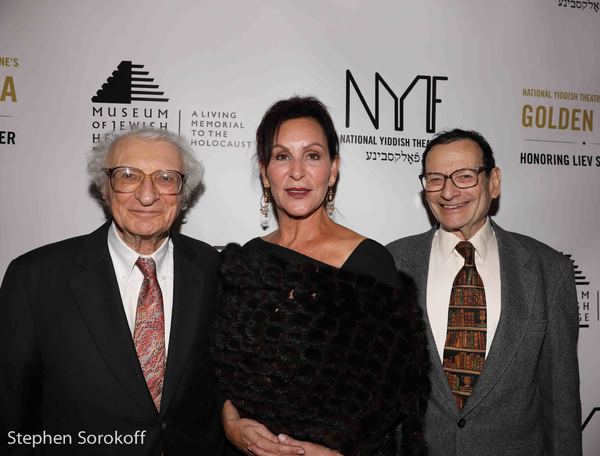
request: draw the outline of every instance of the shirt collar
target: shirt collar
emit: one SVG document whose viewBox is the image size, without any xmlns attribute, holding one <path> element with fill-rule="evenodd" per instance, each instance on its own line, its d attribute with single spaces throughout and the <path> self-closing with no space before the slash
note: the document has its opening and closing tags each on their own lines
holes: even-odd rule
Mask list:
<svg viewBox="0 0 600 456">
<path fill-rule="evenodd" d="M 484 225 L 477 231 L 473 237 L 468 240 L 474 247 L 477 255 L 481 260 L 485 262 L 488 252 L 488 246 L 491 239 L 495 237 L 495 235 L 489 217 L 487 217 Z M 459 237 L 452 233 L 439 228 L 436 233 L 439 237 L 438 244 L 440 251 L 444 258 L 449 258 L 454 251 L 456 246 L 461 240 Z"/>
<path fill-rule="evenodd" d="M 150 255 L 142 255 L 136 252 L 125 243 L 118 234 L 115 224 L 113 220 L 108 233 L 108 245 L 112 255 L 113 262 L 117 275 L 124 275 L 129 278 L 135 267 L 135 263 L 139 257 L 153 258 L 156 264 L 157 273 L 157 277 L 168 276 L 168 253 L 173 250 L 172 243 L 170 237 L 165 240 L 157 250 Z"/>
</svg>

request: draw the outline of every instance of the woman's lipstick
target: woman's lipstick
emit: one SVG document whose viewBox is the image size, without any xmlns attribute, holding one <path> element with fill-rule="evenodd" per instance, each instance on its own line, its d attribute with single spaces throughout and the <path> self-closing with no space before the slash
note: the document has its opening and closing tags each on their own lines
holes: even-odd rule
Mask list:
<svg viewBox="0 0 600 456">
<path fill-rule="evenodd" d="M 286 188 L 285 190 L 290 197 L 297 199 L 301 199 L 305 197 L 310 191 L 310 190 L 304 187 L 289 187 L 291 188 Z"/>
</svg>

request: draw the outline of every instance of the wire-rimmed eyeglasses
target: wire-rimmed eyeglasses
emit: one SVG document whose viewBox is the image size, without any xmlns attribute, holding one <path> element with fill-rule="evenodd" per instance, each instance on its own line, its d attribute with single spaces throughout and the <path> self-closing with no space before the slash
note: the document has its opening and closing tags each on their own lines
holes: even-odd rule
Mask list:
<svg viewBox="0 0 600 456">
<path fill-rule="evenodd" d="M 150 174 L 147 174 L 137 168 L 125 166 L 116 167 L 104 170 L 109 177 L 111 186 L 114 191 L 118 193 L 134 193 L 140 186 L 145 178 L 149 178 L 160 195 L 175 195 L 181 192 L 185 178 L 185 175 L 178 171 L 172 170 L 158 170 Z"/>
</svg>

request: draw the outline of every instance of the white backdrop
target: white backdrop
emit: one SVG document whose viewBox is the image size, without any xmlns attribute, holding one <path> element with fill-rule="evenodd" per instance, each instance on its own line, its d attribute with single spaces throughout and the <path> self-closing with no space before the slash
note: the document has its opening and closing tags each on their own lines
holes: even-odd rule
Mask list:
<svg viewBox="0 0 600 456">
<path fill-rule="evenodd" d="M 433 130 L 460 127 L 481 131 L 491 143 L 503 172 L 503 189 L 496 220 L 505 228 L 534 236 L 570 256 L 576 264 L 581 323 L 579 348 L 582 380 L 584 455 L 600 455 L 600 396 L 600 362 L 596 352 L 600 339 L 600 212 L 600 62 L 597 51 L 600 35 L 599 2 L 566 0 L 494 1 L 443 0 L 379 2 L 362 0 L 298 1 L 206 1 L 41 0 L 1 0 L 0 15 L 0 275 L 13 257 L 40 245 L 93 230 L 103 221 L 103 213 L 89 194 L 84 159 L 93 142 L 104 132 L 150 122 L 186 135 L 206 167 L 206 190 L 182 231 L 216 245 L 245 241 L 260 234 L 258 206 L 260 191 L 252 157 L 254 132 L 264 110 L 275 100 L 295 94 L 315 94 L 329 106 L 341 136 L 342 169 L 336 204 L 338 221 L 383 243 L 430 228 L 419 190 L 420 155 Z M 141 94 L 130 95 L 136 84 L 153 85 Z"/>
</svg>

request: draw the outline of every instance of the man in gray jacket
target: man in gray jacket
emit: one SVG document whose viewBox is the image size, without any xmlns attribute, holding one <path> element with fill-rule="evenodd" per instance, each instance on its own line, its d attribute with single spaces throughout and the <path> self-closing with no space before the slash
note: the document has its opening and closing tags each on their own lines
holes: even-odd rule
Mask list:
<svg viewBox="0 0 600 456">
<path fill-rule="evenodd" d="M 436 135 L 423 153 L 423 173 L 420 177 L 429 207 L 439 225 L 424 233 L 395 241 L 388 245 L 398 269 L 414 278 L 419 289 L 419 300 L 426 317 L 432 370 L 431 375 L 432 390 L 426 418 L 425 435 L 431 456 L 489 456 L 502 455 L 581 456 L 581 411 L 577 354 L 578 310 L 573 268 L 569 259 L 546 245 L 529 237 L 505 231 L 488 218 L 491 202 L 500 195 L 501 174 L 488 142 L 479 133 L 456 129 Z"/>
</svg>

